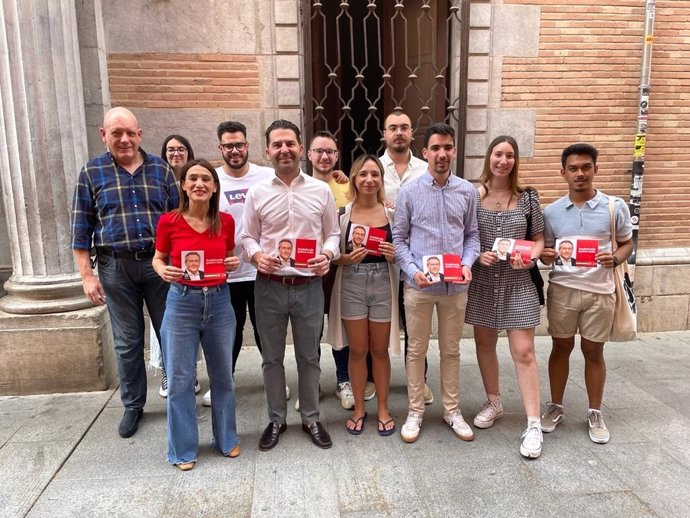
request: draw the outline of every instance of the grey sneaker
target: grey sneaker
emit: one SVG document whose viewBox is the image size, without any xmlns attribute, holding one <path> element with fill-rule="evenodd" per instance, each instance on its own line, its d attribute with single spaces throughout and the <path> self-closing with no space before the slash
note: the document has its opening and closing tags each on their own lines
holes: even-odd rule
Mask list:
<svg viewBox="0 0 690 518">
<path fill-rule="evenodd" d="M 168 392 L 168 383 L 167 376 L 165 370 L 162 370 L 161 380 L 161 384 L 158 392 L 160 397 L 165 398 L 167 398 Z"/>
<path fill-rule="evenodd" d="M 376 388 L 374 383 L 372 382 L 367 381 L 365 387 L 365 392 L 364 397 L 365 401 L 368 401 L 374 398 L 376 394 Z"/>
<path fill-rule="evenodd" d="M 423 417 L 419 414 L 414 412 L 409 412 L 405 422 L 401 429 L 401 437 L 404 442 L 409 443 L 414 443 L 417 439 L 420 432 Z"/>
<path fill-rule="evenodd" d="M 552 402 L 548 402 L 546 406 L 546 411 L 541 417 L 541 428 L 542 432 L 549 433 L 554 431 L 557 425 L 561 423 L 565 418 L 562 405 L 558 405 Z"/>
<path fill-rule="evenodd" d="M 424 390 L 423 397 L 425 406 L 426 405 L 431 405 L 434 401 L 434 397 L 433 393 L 430 388 L 426 383 L 424 386 Z"/>
<path fill-rule="evenodd" d="M 540 456 L 542 448 L 543 436 L 539 422 L 528 427 L 523 433 L 521 437 L 522 441 L 520 448 L 520 454 L 527 458 L 537 458 Z"/>
<path fill-rule="evenodd" d="M 338 383 L 336 389 L 335 394 L 340 400 L 342 408 L 349 410 L 353 409 L 355 405 L 355 401 L 351 385 L 352 384 L 348 381 Z"/>
<path fill-rule="evenodd" d="M 610 434 L 605 424 L 602 413 L 597 410 L 590 410 L 587 415 L 589 430 L 589 437 L 594 443 L 603 444 L 607 443 L 610 438 Z"/>
<path fill-rule="evenodd" d="M 504 414 L 500 397 L 494 401 L 487 400 L 479 412 L 474 419 L 474 424 L 477 428 L 484 429 L 492 427 L 496 419 L 501 418 Z"/>
<path fill-rule="evenodd" d="M 456 410 L 449 414 L 444 414 L 443 418 L 455 433 L 457 437 L 464 441 L 472 441 L 474 438 L 474 434 L 471 428 L 465 421 L 460 411 Z"/>
</svg>

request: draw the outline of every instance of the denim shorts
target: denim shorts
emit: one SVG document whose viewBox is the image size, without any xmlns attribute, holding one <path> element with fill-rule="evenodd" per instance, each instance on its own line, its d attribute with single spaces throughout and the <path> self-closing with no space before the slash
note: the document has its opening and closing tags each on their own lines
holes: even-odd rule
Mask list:
<svg viewBox="0 0 690 518">
<path fill-rule="evenodd" d="M 389 322 L 391 318 L 391 292 L 388 261 L 387 262 L 369 263 L 343 266 L 341 285 L 341 318 L 345 320 L 356 320 L 367 318 L 371 321 L 380 322 Z"/>
</svg>

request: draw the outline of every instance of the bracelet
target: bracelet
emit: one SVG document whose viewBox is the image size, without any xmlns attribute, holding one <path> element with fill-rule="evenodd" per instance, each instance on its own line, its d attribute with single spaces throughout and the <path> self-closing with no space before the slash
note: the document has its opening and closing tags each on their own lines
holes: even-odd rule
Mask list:
<svg viewBox="0 0 690 518">
<path fill-rule="evenodd" d="M 612 254 L 612 258 L 614 266 L 615 267 L 619 266 L 620 265 L 620 261 L 616 256 Z"/>
</svg>

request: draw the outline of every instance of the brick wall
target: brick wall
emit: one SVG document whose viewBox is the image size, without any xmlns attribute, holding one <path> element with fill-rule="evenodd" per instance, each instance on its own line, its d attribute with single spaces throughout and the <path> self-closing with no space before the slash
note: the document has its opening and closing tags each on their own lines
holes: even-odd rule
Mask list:
<svg viewBox="0 0 690 518">
<path fill-rule="evenodd" d="M 216 108 L 227 109 L 256 108 L 261 99 L 258 57 L 252 55 L 142 53 L 138 54 L 108 54 L 108 70 L 112 106 L 122 105 L 131 108 L 194 108 L 201 109 Z"/>
<path fill-rule="evenodd" d="M 539 189 L 544 203 L 548 203 L 565 193 L 565 185 L 558 174 L 560 154 L 564 146 L 576 141 L 590 141 L 600 150 L 598 186 L 605 191 L 628 198 L 630 178 L 627 172 L 631 167 L 637 112 L 638 93 L 644 29 L 644 0 L 609 0 L 601 3 L 579 0 L 504 0 L 506 4 L 537 5 L 542 9 L 538 56 L 534 58 L 505 58 L 502 64 L 501 108 L 530 108 L 536 110 L 536 126 L 533 158 L 522 161 L 521 169 L 528 181 Z M 639 247 L 690 246 L 690 129 L 690 2 L 683 0 L 657 0 L 650 101 Z"/>
</svg>

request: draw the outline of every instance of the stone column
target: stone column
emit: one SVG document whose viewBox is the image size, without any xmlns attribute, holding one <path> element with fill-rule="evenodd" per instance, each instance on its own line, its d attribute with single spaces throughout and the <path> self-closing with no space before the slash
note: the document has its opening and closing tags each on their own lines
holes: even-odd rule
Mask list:
<svg viewBox="0 0 690 518">
<path fill-rule="evenodd" d="M 78 171 L 87 158 L 84 106 L 75 2 L 68 0 L 0 0 L 0 174 L 4 196 L 12 269 L 12 275 L 4 285 L 7 295 L 0 300 L 0 393 L 30 393 L 32 383 L 37 382 L 38 391 L 83 390 L 87 374 L 80 371 L 91 368 L 88 361 L 95 361 L 95 378 L 104 380 L 104 362 L 98 335 L 107 325 L 102 308 L 92 309 L 83 292 L 70 247 L 69 209 Z M 43 357 L 50 363 L 43 365 L 35 363 Z M 95 355 L 83 348 L 98 347 Z M 78 329 L 89 330 L 86 335 L 80 335 Z"/>
</svg>

